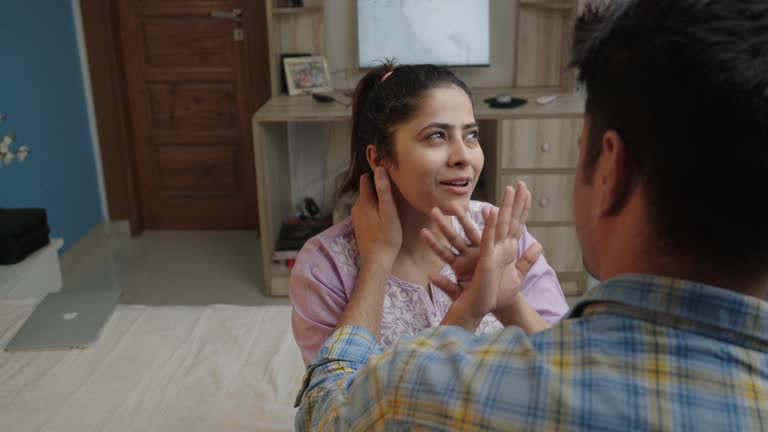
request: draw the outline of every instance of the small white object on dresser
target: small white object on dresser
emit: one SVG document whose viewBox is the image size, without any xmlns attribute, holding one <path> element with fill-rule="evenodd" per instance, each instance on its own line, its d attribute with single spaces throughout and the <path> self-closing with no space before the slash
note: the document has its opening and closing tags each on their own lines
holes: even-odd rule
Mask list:
<svg viewBox="0 0 768 432">
<path fill-rule="evenodd" d="M 0 300 L 14 300 L 28 298 L 43 298 L 46 294 L 59 291 L 62 287 L 62 278 L 58 252 L 63 245 L 63 240 L 59 238 L 53 238 L 48 245 L 36 251 L 19 263 L 11 265 L 0 265 Z"/>
</svg>

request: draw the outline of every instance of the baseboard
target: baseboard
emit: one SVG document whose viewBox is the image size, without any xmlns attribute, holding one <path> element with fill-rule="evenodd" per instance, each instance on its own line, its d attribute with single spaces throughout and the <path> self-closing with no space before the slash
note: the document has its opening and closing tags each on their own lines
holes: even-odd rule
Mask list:
<svg viewBox="0 0 768 432">
<path fill-rule="evenodd" d="M 68 274 L 73 271 L 84 261 L 90 256 L 104 250 L 113 240 L 117 239 L 121 240 L 130 238 L 130 226 L 128 221 L 103 221 L 90 230 L 87 234 L 60 256 L 62 274 Z"/>
<path fill-rule="evenodd" d="M 131 235 L 130 230 L 130 224 L 128 220 L 119 220 L 117 221 L 113 221 L 108 224 L 108 228 L 109 234 L 112 239 L 116 239 L 121 240 L 129 239 Z"/>
</svg>

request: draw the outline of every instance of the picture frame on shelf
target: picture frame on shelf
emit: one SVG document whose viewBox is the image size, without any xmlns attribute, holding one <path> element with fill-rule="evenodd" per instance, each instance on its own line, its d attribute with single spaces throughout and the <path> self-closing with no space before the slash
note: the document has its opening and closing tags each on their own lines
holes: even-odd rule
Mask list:
<svg viewBox="0 0 768 432">
<path fill-rule="evenodd" d="M 332 92 L 333 86 L 326 58 L 323 56 L 309 56 L 307 57 L 296 57 L 284 58 L 283 61 L 289 96 L 304 94 Z"/>
<path fill-rule="evenodd" d="M 287 58 L 304 57 L 309 57 L 313 55 L 310 53 L 281 53 L 280 56 L 280 86 L 281 84 L 280 90 L 282 94 L 288 94 L 288 88 L 286 76 L 286 72 L 284 60 Z"/>
</svg>

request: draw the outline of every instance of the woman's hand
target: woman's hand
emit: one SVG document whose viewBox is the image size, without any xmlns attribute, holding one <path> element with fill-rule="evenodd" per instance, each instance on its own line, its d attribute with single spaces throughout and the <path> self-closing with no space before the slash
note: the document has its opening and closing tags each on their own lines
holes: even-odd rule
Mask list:
<svg viewBox="0 0 768 432">
<path fill-rule="evenodd" d="M 537 243 L 526 250 L 521 259 L 517 260 L 519 242 L 532 197 L 523 182 L 518 182 L 517 190 L 507 186 L 500 210 L 484 208 L 485 228 L 482 236 L 464 211 L 459 208 L 453 209 L 467 236 L 468 244 L 454 231 L 447 217 L 438 209 L 434 209 L 432 215 L 439 232 L 435 233 L 422 229 L 422 237 L 441 258 L 452 267 L 457 277 L 456 283 L 439 274 L 430 274 L 430 280 L 449 295 L 455 302 L 446 318 L 449 322 L 453 319 L 458 319 L 452 324 L 476 326 L 487 313 L 499 314 L 517 303 L 523 279 L 541 254 L 541 246 Z M 446 239 L 450 247 L 437 240 L 437 235 Z"/>
<path fill-rule="evenodd" d="M 375 191 L 368 172 L 360 177 L 360 192 L 356 202 L 352 209 L 351 214 L 359 253 L 363 265 L 374 262 L 381 263 L 390 267 L 394 262 L 399 252 L 402 242 L 402 231 L 398 213 L 393 199 L 391 183 L 387 171 L 382 166 L 374 169 L 375 183 Z"/>
</svg>

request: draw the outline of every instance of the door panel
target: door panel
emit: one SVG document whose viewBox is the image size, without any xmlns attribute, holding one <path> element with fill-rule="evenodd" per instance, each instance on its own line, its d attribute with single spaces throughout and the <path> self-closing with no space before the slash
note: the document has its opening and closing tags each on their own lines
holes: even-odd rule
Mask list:
<svg viewBox="0 0 768 432">
<path fill-rule="evenodd" d="M 192 1 L 188 0 L 121 0 L 119 10 L 128 93 L 142 217 L 146 229 L 249 229 L 258 227 L 253 150 L 250 129 L 250 107 L 262 103 L 269 95 L 249 95 L 248 62 L 259 64 L 249 52 L 248 38 L 236 37 L 235 30 L 252 31 L 245 19 L 253 13 L 243 13 L 243 19 L 218 19 L 211 16 L 212 12 L 232 12 L 243 7 L 264 8 L 264 3 L 233 0 Z M 255 104 L 249 97 L 261 98 Z"/>
</svg>

